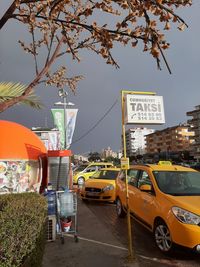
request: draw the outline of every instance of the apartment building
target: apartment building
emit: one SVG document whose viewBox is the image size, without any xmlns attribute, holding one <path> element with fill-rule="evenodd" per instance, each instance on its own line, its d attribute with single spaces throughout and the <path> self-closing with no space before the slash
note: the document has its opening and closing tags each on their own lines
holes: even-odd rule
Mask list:
<svg viewBox="0 0 200 267">
<path fill-rule="evenodd" d="M 171 127 L 158 131 L 157 131 L 146 136 L 146 152 L 151 154 L 155 153 L 166 152 L 176 152 L 187 151 L 191 151 L 191 145 L 194 141 L 194 132 L 190 131 L 189 130 L 189 126 L 182 124 L 184 125 L 179 125 Z"/>
<path fill-rule="evenodd" d="M 153 133 L 156 130 L 140 127 L 136 128 L 134 128 L 126 130 L 125 134 L 126 140 L 126 149 L 127 157 L 134 156 L 139 154 L 141 155 L 146 153 L 146 135 Z"/>
<path fill-rule="evenodd" d="M 119 157 L 120 151 L 116 152 L 114 152 L 109 146 L 108 148 L 102 149 L 101 153 L 101 157 L 104 159 L 108 157 L 119 158 L 122 156 Z"/>
<path fill-rule="evenodd" d="M 191 129 L 194 133 L 194 142 L 192 144 L 192 154 L 199 162 L 200 160 L 200 105 L 196 106 L 195 105 L 195 109 L 186 113 L 187 116 L 192 116 L 192 119 L 191 119 L 187 121 L 190 126 Z"/>
</svg>

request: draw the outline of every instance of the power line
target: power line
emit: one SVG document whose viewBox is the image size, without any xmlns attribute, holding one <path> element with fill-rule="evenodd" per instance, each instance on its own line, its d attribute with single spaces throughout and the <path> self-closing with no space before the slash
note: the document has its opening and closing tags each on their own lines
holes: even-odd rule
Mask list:
<svg viewBox="0 0 200 267">
<path fill-rule="evenodd" d="M 71 143 L 71 145 L 76 143 L 82 139 L 86 136 L 99 125 L 99 124 L 110 112 L 117 103 L 118 102 L 118 98 L 117 98 L 110 108 L 106 111 L 104 115 L 93 125 L 95 126 L 93 126 L 84 134 L 78 138 L 78 139 Z"/>
</svg>

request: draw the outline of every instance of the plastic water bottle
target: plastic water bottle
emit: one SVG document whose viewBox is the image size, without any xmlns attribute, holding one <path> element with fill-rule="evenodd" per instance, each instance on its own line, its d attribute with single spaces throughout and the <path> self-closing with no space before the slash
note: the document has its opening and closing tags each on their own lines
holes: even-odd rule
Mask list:
<svg viewBox="0 0 200 267">
<path fill-rule="evenodd" d="M 72 215 L 74 213 L 74 209 L 73 204 L 74 206 L 73 197 L 73 193 L 69 191 L 65 191 L 62 195 L 61 193 L 60 200 L 60 212 L 62 217 L 67 217 L 68 215 Z"/>
<path fill-rule="evenodd" d="M 48 215 L 55 215 L 56 213 L 56 192 L 53 190 L 49 190 L 45 192 L 45 197 L 47 198 L 48 204 Z"/>
</svg>

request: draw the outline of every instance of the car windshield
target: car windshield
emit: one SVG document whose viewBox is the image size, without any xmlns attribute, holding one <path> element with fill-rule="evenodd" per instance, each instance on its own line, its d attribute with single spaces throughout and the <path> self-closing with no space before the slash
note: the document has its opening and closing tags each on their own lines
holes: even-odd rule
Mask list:
<svg viewBox="0 0 200 267">
<path fill-rule="evenodd" d="M 84 170 L 87 166 L 88 165 L 80 165 L 76 167 L 75 167 L 73 171 L 76 172 L 80 172 Z"/>
<path fill-rule="evenodd" d="M 114 180 L 116 179 L 119 172 L 120 171 L 114 170 L 100 170 L 102 171 L 98 171 L 90 178 L 95 179 L 101 179 L 110 180 Z"/>
<path fill-rule="evenodd" d="M 154 171 L 153 173 L 159 188 L 161 191 L 167 194 L 178 196 L 193 196 L 200 195 L 200 172 L 180 171 Z"/>
</svg>

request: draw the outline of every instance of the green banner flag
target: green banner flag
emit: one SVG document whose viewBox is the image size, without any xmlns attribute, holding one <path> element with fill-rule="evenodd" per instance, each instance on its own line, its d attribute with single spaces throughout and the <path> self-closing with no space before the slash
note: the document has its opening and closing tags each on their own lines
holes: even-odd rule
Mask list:
<svg viewBox="0 0 200 267">
<path fill-rule="evenodd" d="M 53 117 L 55 126 L 57 127 L 60 133 L 60 139 L 61 149 L 65 149 L 65 127 L 64 118 L 65 118 L 64 114 L 64 110 L 62 109 L 51 109 L 51 110 Z"/>
</svg>

